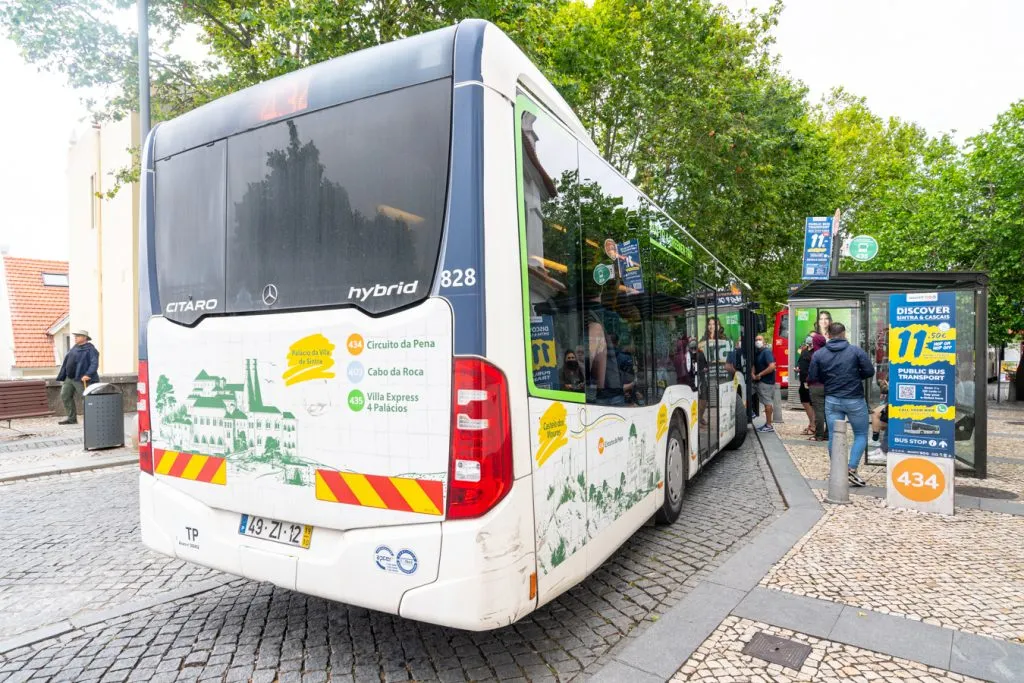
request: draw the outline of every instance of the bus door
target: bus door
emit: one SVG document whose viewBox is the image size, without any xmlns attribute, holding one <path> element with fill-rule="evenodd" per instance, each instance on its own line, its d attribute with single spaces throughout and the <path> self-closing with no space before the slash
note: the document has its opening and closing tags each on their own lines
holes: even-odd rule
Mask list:
<svg viewBox="0 0 1024 683">
<path fill-rule="evenodd" d="M 698 364 L 698 450 L 701 465 L 705 462 L 718 447 L 717 380 L 717 372 L 714 366 L 714 360 L 717 356 L 716 345 L 708 337 L 707 332 L 710 326 L 709 320 L 716 319 L 715 290 L 698 279 L 697 288 L 701 294 L 697 301 L 697 310 L 696 329 L 691 332 L 691 337 L 698 340 L 699 357 Z"/>
</svg>

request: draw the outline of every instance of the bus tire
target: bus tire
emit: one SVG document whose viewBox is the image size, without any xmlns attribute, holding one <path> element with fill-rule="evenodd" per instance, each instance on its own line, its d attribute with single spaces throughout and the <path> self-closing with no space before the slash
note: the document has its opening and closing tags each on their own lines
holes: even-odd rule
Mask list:
<svg viewBox="0 0 1024 683">
<path fill-rule="evenodd" d="M 656 513 L 656 522 L 662 524 L 672 524 L 677 520 L 681 512 L 682 504 L 686 486 L 686 459 L 689 450 L 686 446 L 687 442 L 679 420 L 674 419 L 669 430 L 666 448 L 665 473 L 665 493 L 663 505 Z"/>
<path fill-rule="evenodd" d="M 735 450 L 742 446 L 747 437 L 749 419 L 746 406 L 742 399 L 741 395 L 737 392 L 735 411 L 735 417 L 736 431 L 733 439 L 725 447 L 726 450 Z"/>
</svg>

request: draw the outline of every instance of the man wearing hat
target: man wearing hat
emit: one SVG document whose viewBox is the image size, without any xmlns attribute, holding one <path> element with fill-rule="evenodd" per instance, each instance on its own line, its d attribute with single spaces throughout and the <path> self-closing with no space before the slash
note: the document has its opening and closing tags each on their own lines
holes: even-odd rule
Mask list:
<svg viewBox="0 0 1024 683">
<path fill-rule="evenodd" d="M 74 331 L 75 344 L 65 356 L 57 378 L 58 383 L 62 381 L 61 398 L 66 410 L 67 418 L 58 424 L 75 424 L 77 420 L 76 398 L 82 394 L 86 385 L 97 380 L 99 353 L 93 344 L 87 331 L 83 330 Z"/>
</svg>

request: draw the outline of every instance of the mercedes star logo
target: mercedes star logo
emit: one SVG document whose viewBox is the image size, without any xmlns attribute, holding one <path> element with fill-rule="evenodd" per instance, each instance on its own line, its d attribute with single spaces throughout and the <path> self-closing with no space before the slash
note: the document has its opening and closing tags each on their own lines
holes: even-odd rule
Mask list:
<svg viewBox="0 0 1024 683">
<path fill-rule="evenodd" d="M 262 299 L 265 305 L 272 306 L 278 299 L 278 290 L 275 284 L 267 284 L 262 291 Z"/>
</svg>

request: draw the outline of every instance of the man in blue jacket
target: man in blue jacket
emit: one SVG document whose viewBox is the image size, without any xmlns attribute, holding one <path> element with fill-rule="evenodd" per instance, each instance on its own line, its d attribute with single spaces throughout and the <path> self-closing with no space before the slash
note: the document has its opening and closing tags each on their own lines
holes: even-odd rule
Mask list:
<svg viewBox="0 0 1024 683">
<path fill-rule="evenodd" d="M 865 399 L 863 382 L 874 375 L 875 370 L 866 352 L 858 346 L 852 345 L 846 340 L 846 328 L 842 323 L 834 322 L 829 327 L 830 341 L 813 355 L 809 372 L 809 382 L 823 384 L 825 391 L 825 413 L 830 449 L 834 432 L 834 423 L 844 418 L 848 420 L 854 433 L 854 439 L 848 467 L 848 481 L 855 486 L 863 486 L 867 483 L 857 474 L 857 469 L 866 449 L 869 420 L 868 407 Z"/>
<path fill-rule="evenodd" d="M 66 410 L 67 418 L 58 424 L 76 424 L 77 420 L 76 398 L 82 394 L 86 385 L 97 380 L 99 353 L 92 343 L 87 331 L 80 330 L 73 333 L 75 340 L 75 344 L 69 351 L 65 357 L 56 380 L 62 383 L 61 398 Z"/>
</svg>

